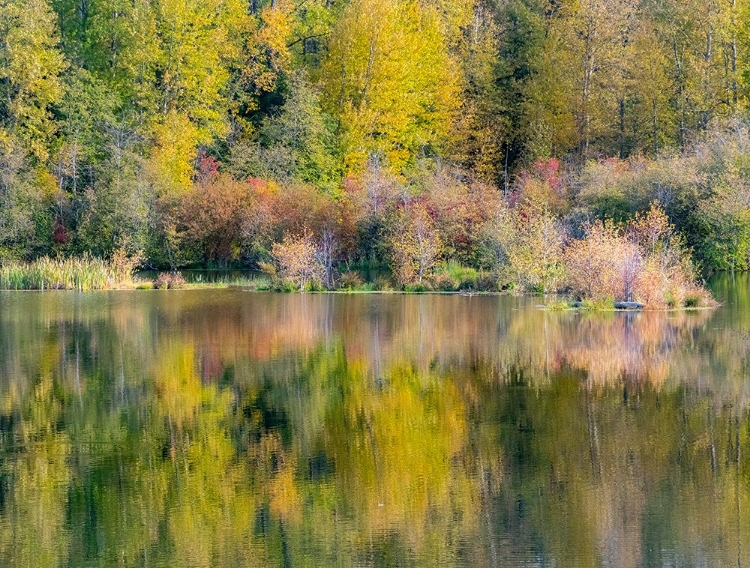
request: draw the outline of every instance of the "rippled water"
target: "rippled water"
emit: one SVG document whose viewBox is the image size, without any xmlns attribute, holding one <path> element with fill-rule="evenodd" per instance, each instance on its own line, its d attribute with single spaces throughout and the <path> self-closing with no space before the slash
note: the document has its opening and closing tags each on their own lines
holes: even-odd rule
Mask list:
<svg viewBox="0 0 750 568">
<path fill-rule="evenodd" d="M 446 296 L 270 294 L 239 291 L 143 291 L 96 293 L 0 293 L 0 566 L 348 566 L 352 565 L 489 566 L 689 566 L 750 566 L 750 282 L 744 277 L 717 281 L 714 288 L 724 305 L 717 310 L 688 313 L 594 314 L 540 311 L 535 298 Z"/>
</svg>

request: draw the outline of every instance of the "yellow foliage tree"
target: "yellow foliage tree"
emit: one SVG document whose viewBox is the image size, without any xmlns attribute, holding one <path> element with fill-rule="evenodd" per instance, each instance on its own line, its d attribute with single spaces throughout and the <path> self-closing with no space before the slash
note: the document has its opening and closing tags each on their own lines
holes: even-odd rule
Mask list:
<svg viewBox="0 0 750 568">
<path fill-rule="evenodd" d="M 192 183 L 193 163 L 195 159 L 198 144 L 201 139 L 197 129 L 187 115 L 171 110 L 154 129 L 155 143 L 152 149 L 149 165 L 151 175 L 159 195 L 166 196 L 181 194 L 189 189 Z"/>
<path fill-rule="evenodd" d="M 381 154 L 395 171 L 399 171 L 416 153 L 429 147 L 438 147 L 448 132 L 459 103 L 455 61 L 448 55 L 437 11 L 433 8 L 415 1 L 379 0 L 354 0 L 344 11 L 332 34 L 328 55 L 321 72 L 325 109 L 339 119 L 345 165 L 349 171 L 359 172 L 363 170 L 370 155 Z"/>
</svg>

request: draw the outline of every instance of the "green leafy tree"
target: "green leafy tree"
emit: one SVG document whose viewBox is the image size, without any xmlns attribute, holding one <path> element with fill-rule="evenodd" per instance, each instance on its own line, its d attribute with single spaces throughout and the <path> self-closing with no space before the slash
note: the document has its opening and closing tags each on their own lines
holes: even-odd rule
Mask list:
<svg viewBox="0 0 750 568">
<path fill-rule="evenodd" d="M 58 128 L 51 114 L 52 108 L 64 94 L 60 76 L 67 64 L 58 48 L 59 36 L 54 13 L 46 0 L 3 0 L 0 4 L 0 84 L 0 120 L 37 159 L 44 161 L 48 157 L 51 137 Z"/>
<path fill-rule="evenodd" d="M 50 229 L 51 220 L 49 216 L 50 206 L 50 186 L 40 182 L 50 182 L 44 170 L 31 168 L 29 156 L 17 141 L 0 127 L 0 263 L 3 259 L 29 256 L 44 251 L 47 244 L 40 234 L 44 228 Z"/>
<path fill-rule="evenodd" d="M 286 183 L 296 180 L 315 184 L 332 192 L 336 189 L 340 176 L 330 118 L 322 112 L 317 92 L 312 88 L 302 74 L 294 74 L 289 79 L 284 103 L 277 112 L 265 118 L 258 129 L 257 139 L 240 141 L 231 148 L 232 154 L 230 167 L 234 173 L 248 177 L 259 177 L 272 179 Z"/>
</svg>

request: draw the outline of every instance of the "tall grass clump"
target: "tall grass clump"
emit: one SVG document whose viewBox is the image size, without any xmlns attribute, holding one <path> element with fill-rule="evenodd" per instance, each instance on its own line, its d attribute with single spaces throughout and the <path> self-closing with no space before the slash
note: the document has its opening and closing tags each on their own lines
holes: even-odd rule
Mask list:
<svg viewBox="0 0 750 568">
<path fill-rule="evenodd" d="M 11 290 L 77 290 L 81 291 L 110 289 L 119 287 L 132 283 L 132 275 L 140 261 L 139 257 L 129 257 L 122 251 L 116 251 L 110 260 L 99 259 L 86 254 L 79 258 L 65 258 L 55 259 L 43 257 L 31 262 L 7 262 L 0 266 L 0 289 Z"/>
<path fill-rule="evenodd" d="M 430 283 L 434 289 L 444 291 L 452 291 L 472 289 L 475 290 L 479 288 L 480 273 L 474 268 L 465 266 L 455 261 L 450 261 L 437 265 L 434 269 L 430 279 Z"/>
</svg>

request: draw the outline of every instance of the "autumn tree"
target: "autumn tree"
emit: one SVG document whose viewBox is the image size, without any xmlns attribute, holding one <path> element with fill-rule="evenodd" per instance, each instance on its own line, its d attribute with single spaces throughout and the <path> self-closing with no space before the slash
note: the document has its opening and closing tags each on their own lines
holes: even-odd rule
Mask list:
<svg viewBox="0 0 750 568">
<path fill-rule="evenodd" d="M 198 247 L 199 258 L 225 266 L 240 258 L 247 233 L 246 229 L 253 198 L 250 187 L 247 183 L 237 181 L 225 174 L 219 174 L 211 170 L 208 163 L 204 168 L 203 178 L 192 188 L 181 204 L 179 215 L 179 228 L 182 238 L 186 244 Z M 203 157 L 204 161 L 210 162 L 211 158 Z"/>
<path fill-rule="evenodd" d="M 406 205 L 398 216 L 390 240 L 392 251 L 393 270 L 402 284 L 421 284 L 426 273 L 432 269 L 441 254 L 442 243 L 435 229 L 430 213 L 423 204 L 417 202 Z"/>
<path fill-rule="evenodd" d="M 538 247 L 557 250 L 547 238 L 563 225 L 578 237 L 583 222 L 609 218 L 625 223 L 656 199 L 706 269 L 740 269 L 750 265 L 744 127 L 737 127 L 750 94 L 749 0 L 504 0 L 357 0 L 334 2 L 327 0 L 0 0 L 0 175 L 3 181 L 0 240 L 6 256 L 108 254 L 122 246 L 132 253 L 145 249 L 152 265 L 267 260 L 274 243 L 310 228 L 316 243 L 337 243 L 324 254 L 329 284 L 337 261 L 387 264 L 400 211 L 421 202 L 441 243 L 441 258 L 472 265 L 508 266 L 508 248 L 482 231 L 502 198 L 511 212 L 518 268 L 507 279 L 534 289 L 552 289 L 558 262 L 540 258 L 550 274 L 535 273 Z M 202 211 L 193 216 L 224 227 L 224 207 L 235 208 L 232 192 L 206 186 L 200 164 L 205 156 L 220 162 L 221 183 L 249 188 L 253 197 L 243 254 L 213 251 L 182 215 L 195 207 L 202 187 L 216 215 Z M 549 180 L 536 170 L 558 166 Z"/>
<path fill-rule="evenodd" d="M 291 61 L 293 56 L 289 45 L 294 41 L 291 37 L 295 27 L 294 4 L 287 0 L 274 1 L 263 5 L 255 0 L 251 7 L 251 13 L 243 18 L 233 40 L 237 43 L 238 49 L 234 51 L 228 61 L 230 77 L 227 87 L 232 130 L 232 136 L 249 136 L 257 124 L 258 114 L 262 102 L 278 91 L 286 76 L 292 74 Z"/>
<path fill-rule="evenodd" d="M 576 150 L 584 159 L 590 155 L 590 146 L 594 143 L 613 139 L 619 122 L 618 117 L 624 110 L 623 92 L 632 23 L 635 15 L 636 3 L 632 0 L 583 0 L 574 2 L 563 2 L 550 19 L 548 40 L 550 53 L 541 59 L 550 58 L 540 70 L 540 80 L 558 92 L 561 85 L 564 90 L 562 103 L 569 107 L 560 109 L 574 120 Z M 561 79 L 560 86 L 552 84 L 545 78 L 548 73 Z M 555 113 L 553 106 L 545 112 Z M 550 94 L 538 93 L 545 98 Z M 567 128 L 574 126 L 568 122 Z"/>
<path fill-rule="evenodd" d="M 503 90 L 503 80 L 508 65 L 500 56 L 502 33 L 491 6 L 483 2 L 466 2 L 460 7 L 453 8 L 457 13 L 451 20 L 453 24 L 447 32 L 448 41 L 457 60 L 461 75 L 459 100 L 460 106 L 448 139 L 447 153 L 485 181 L 498 182 L 506 173 L 506 151 L 511 141 L 511 125 L 508 117 L 510 104 L 507 99 L 508 93 Z"/>
<path fill-rule="evenodd" d="M 427 152 L 440 146 L 452 124 L 453 115 L 458 105 L 455 61 L 447 53 L 437 14 L 431 6 L 411 0 L 407 2 L 364 0 L 355 0 L 345 8 L 339 21 L 332 31 L 329 43 L 329 53 L 320 71 L 324 108 L 338 120 L 345 167 L 347 171 L 362 172 L 371 154 L 380 154 L 394 171 L 399 171 L 419 152 Z"/>
<path fill-rule="evenodd" d="M 643 258 L 643 265 L 638 275 L 634 293 L 638 295 L 640 300 L 652 307 L 666 304 L 680 305 L 689 294 L 700 298 L 699 288 L 695 284 L 696 277 L 692 263 L 685 251 L 683 238 L 677 233 L 660 204 L 654 201 L 647 211 L 636 215 L 626 226 L 625 236 L 639 247 Z"/>
</svg>

